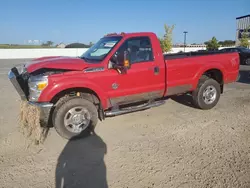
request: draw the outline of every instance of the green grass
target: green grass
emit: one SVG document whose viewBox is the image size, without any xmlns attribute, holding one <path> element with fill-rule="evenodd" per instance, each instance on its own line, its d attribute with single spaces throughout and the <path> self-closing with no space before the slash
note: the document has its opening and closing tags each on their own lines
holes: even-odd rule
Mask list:
<svg viewBox="0 0 250 188">
<path fill-rule="evenodd" d="M 36 49 L 43 48 L 55 48 L 53 45 L 52 47 L 37 45 L 21 45 L 11 44 L 13 45 L 5 44 L 0 44 L 0 49 L 31 49 L 38 48 Z"/>
</svg>

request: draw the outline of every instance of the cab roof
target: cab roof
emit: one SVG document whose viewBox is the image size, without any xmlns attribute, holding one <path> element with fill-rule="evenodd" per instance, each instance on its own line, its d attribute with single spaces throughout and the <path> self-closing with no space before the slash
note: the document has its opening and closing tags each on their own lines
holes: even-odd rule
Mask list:
<svg viewBox="0 0 250 188">
<path fill-rule="evenodd" d="M 110 33 L 105 35 L 105 37 L 110 36 L 118 36 L 129 37 L 133 37 L 145 35 L 150 36 L 155 35 L 155 33 L 151 32 L 134 32 L 128 33 L 122 32 L 120 33 Z"/>
</svg>

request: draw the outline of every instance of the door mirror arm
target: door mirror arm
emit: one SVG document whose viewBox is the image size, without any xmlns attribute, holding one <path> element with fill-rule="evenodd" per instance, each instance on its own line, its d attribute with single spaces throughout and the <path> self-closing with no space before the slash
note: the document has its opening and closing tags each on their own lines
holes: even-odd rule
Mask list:
<svg viewBox="0 0 250 188">
<path fill-rule="evenodd" d="M 127 72 L 126 66 L 125 68 L 123 65 L 121 65 L 113 64 L 113 69 L 118 70 L 116 71 L 120 74 L 126 74 Z"/>
</svg>

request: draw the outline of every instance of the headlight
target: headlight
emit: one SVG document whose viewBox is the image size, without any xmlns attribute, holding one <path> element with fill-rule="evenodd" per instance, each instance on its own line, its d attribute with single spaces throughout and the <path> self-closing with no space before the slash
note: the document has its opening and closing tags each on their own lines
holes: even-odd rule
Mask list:
<svg viewBox="0 0 250 188">
<path fill-rule="evenodd" d="M 48 83 L 48 78 L 45 76 L 33 76 L 32 78 L 32 75 L 29 79 L 28 83 L 29 87 L 29 100 L 32 101 L 37 101 L 42 91 L 43 90 L 47 87 Z"/>
</svg>

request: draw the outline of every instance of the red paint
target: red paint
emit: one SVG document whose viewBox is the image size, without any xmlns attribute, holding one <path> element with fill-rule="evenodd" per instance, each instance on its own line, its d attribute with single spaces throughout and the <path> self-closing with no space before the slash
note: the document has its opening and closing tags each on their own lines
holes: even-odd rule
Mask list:
<svg viewBox="0 0 250 188">
<path fill-rule="evenodd" d="M 204 56 L 193 57 L 185 58 L 180 59 L 168 60 L 165 62 L 167 66 L 167 86 L 170 87 L 181 85 L 190 84 L 194 87 L 192 88 L 195 89 L 200 78 L 202 74 L 208 70 L 213 69 L 217 69 L 221 71 L 223 75 L 223 77 L 224 83 L 228 83 L 233 82 L 235 81 L 239 72 L 239 58 L 238 53 L 229 53 L 227 54 L 220 54 Z M 235 65 L 232 65 L 231 60 L 235 58 Z"/>
<path fill-rule="evenodd" d="M 30 62 L 26 65 L 28 72 L 33 72 L 39 69 L 44 68 L 49 68 L 60 69 L 60 68 L 79 71 L 83 70 L 84 68 L 93 67 L 93 64 L 88 64 L 81 59 L 77 58 L 70 57 L 52 56 L 54 57 L 45 57 L 36 59 Z"/>
<path fill-rule="evenodd" d="M 210 69 L 217 69 L 221 71 L 223 75 L 223 79 L 225 83 L 235 82 L 239 71 L 239 57 L 238 53 L 232 53 L 201 56 L 184 58 L 169 60 L 164 60 L 161 47 L 157 37 L 154 33 L 148 32 L 144 32 L 140 33 L 122 34 L 123 38 L 107 56 L 103 61 L 96 64 L 89 64 L 79 58 L 63 57 L 48 57 L 36 59 L 33 64 L 27 66 L 28 71 L 32 72 L 41 68 L 61 68 L 75 71 L 68 72 L 61 74 L 49 76 L 49 84 L 42 93 L 39 99 L 40 102 L 49 102 L 57 94 L 65 89 L 74 88 L 87 88 L 92 90 L 97 94 L 101 101 L 105 110 L 110 107 L 109 99 L 112 98 L 132 95 L 142 93 L 162 90 L 165 91 L 160 97 L 162 97 L 166 94 L 168 87 L 171 87 L 188 84 L 192 85 L 192 89 L 195 89 L 200 78 L 203 73 Z M 152 45 L 154 57 L 154 61 L 143 63 L 133 64 L 126 74 L 120 74 L 115 70 L 108 69 L 108 63 L 110 58 L 126 39 L 138 36 L 146 36 L 150 37 Z M 90 67 L 104 67 L 104 71 L 84 73 L 83 70 Z M 154 75 L 153 69 L 155 66 L 159 67 L 160 71 L 158 75 Z M 119 86 L 118 89 L 114 90 L 111 85 L 116 82 Z"/>
</svg>

